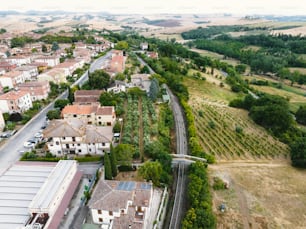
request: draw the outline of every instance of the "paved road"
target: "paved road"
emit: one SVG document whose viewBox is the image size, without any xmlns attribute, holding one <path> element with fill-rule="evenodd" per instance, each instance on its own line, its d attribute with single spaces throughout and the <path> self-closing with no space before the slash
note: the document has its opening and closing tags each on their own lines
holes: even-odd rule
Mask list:
<svg viewBox="0 0 306 229">
<path fill-rule="evenodd" d="M 186 170 L 187 166 L 183 163 L 179 163 L 178 168 L 178 173 L 176 190 L 174 204 L 171 217 L 169 228 L 174 229 L 180 228 L 183 215 L 183 208 L 185 204 L 186 196 Z M 183 112 L 181 108 L 178 100 L 176 96 L 174 96 L 170 89 L 166 87 L 168 93 L 170 97 L 171 103 L 175 121 L 176 131 L 177 150 L 177 154 L 187 154 L 188 147 L 187 145 L 186 128 L 184 120 Z M 151 74 L 154 74 L 155 72 L 141 58 L 137 57 L 141 64 L 148 66 Z"/>
<path fill-rule="evenodd" d="M 46 116 L 47 112 L 53 108 L 54 103 L 51 103 L 46 107 L 31 120 L 21 129 L 13 136 L 7 140 L 7 141 L 0 149 L 0 175 L 5 171 L 13 164 L 18 161 L 21 156 L 19 152 L 21 150 L 27 150 L 23 146 L 24 142 L 32 138 L 33 138 L 34 134 L 39 131 L 41 127 L 45 124 Z M 92 72 L 97 69 L 100 68 L 103 63 L 106 59 L 110 57 L 111 53 L 112 52 L 108 52 L 107 54 L 100 58 L 96 60 L 92 63 L 89 71 Z M 79 84 L 82 85 L 88 78 L 88 74 L 86 71 L 75 84 Z M 67 90 L 57 98 L 67 98 L 68 92 Z"/>
</svg>

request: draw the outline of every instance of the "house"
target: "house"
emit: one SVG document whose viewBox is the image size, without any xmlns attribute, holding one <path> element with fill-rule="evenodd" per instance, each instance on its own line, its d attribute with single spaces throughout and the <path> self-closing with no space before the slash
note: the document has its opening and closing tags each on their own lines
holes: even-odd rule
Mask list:
<svg viewBox="0 0 306 229">
<path fill-rule="evenodd" d="M 17 65 L 15 64 L 13 64 L 7 61 L 1 61 L 0 63 L 0 67 L 1 69 L 5 69 L 7 71 L 11 71 L 17 67 Z"/>
<path fill-rule="evenodd" d="M 38 68 L 35 66 L 28 65 L 24 65 L 24 66 L 19 67 L 14 70 L 19 71 L 23 73 L 25 80 L 34 80 L 38 77 L 36 77 L 38 74 Z"/>
<path fill-rule="evenodd" d="M 147 57 L 154 59 L 158 59 L 158 53 L 156 52 L 148 52 L 146 53 Z"/>
<path fill-rule="evenodd" d="M 20 91 L 28 92 L 30 94 L 32 102 L 38 100 L 47 99 L 50 91 L 50 86 L 48 81 L 35 81 L 31 82 L 26 82 L 22 84 L 19 84 L 18 87 Z"/>
<path fill-rule="evenodd" d="M 38 56 L 40 57 L 36 57 L 34 60 L 35 62 L 42 63 L 46 63 L 49 67 L 53 67 L 59 64 L 60 63 L 60 59 L 59 56 Z"/>
<path fill-rule="evenodd" d="M 98 105 L 100 104 L 99 99 L 103 91 L 104 90 L 76 90 L 74 94 L 74 104 L 84 105 L 89 104 L 94 104 Z"/>
<path fill-rule="evenodd" d="M 98 182 L 89 202 L 88 205 L 91 212 L 93 222 L 100 225 L 104 229 L 122 229 L 129 228 L 144 229 L 149 227 L 148 223 L 148 219 L 151 211 L 150 206 L 152 200 L 153 190 L 151 183 L 143 182 L 126 181 L 104 180 L 102 176 Z"/>
<path fill-rule="evenodd" d="M 31 107 L 32 109 L 32 103 L 31 98 L 29 93 L 24 91 L 11 91 L 0 96 L 0 111 L 4 113 L 12 113 L 16 112 L 21 113 L 30 109 Z"/>
<path fill-rule="evenodd" d="M 53 82 L 57 84 L 62 83 L 68 82 L 67 81 L 66 76 L 70 75 L 69 74 L 65 69 L 55 69 L 55 68 L 48 71 L 37 76 L 37 80 L 40 81 L 44 81 Z"/>
<path fill-rule="evenodd" d="M 80 60 L 74 60 L 66 61 L 57 65 L 56 65 L 54 69 L 63 69 L 69 74 L 67 75 L 72 75 L 74 71 L 78 68 L 82 68 L 85 63 L 83 59 L 78 59 Z"/>
<path fill-rule="evenodd" d="M 115 109 L 113 106 L 109 106 L 91 105 L 79 105 L 75 104 L 73 105 L 69 105 L 65 106 L 61 113 L 63 118 L 65 119 L 78 118 L 82 120 L 88 124 L 108 126 L 113 126 L 114 123 L 116 119 Z"/>
<path fill-rule="evenodd" d="M 126 83 L 127 82 L 116 80 L 115 80 L 114 84 L 110 86 L 107 90 L 107 92 L 113 92 L 115 94 L 122 92 L 126 92 L 127 87 L 128 87 Z"/>
<path fill-rule="evenodd" d="M 144 42 L 140 44 L 140 48 L 143 50 L 147 50 L 148 48 L 148 43 L 146 42 Z"/>
<path fill-rule="evenodd" d="M 12 56 L 6 59 L 9 63 L 14 64 L 16 64 L 18 66 L 30 64 L 32 62 L 31 57 L 27 56 L 23 56 L 22 55 L 18 56 Z"/>
<path fill-rule="evenodd" d="M 146 91 L 148 94 L 150 90 L 151 81 L 150 78 L 150 74 L 134 74 L 132 75 L 131 76 L 131 87 L 137 87 L 141 89 L 142 90 Z"/>
<path fill-rule="evenodd" d="M 2 87 L 14 88 L 17 85 L 25 82 L 25 78 L 23 72 L 17 71 L 10 71 L 12 72 L 8 72 L 1 76 L 0 77 L 0 83 Z"/>
<path fill-rule="evenodd" d="M 2 113 L 0 110 L 0 132 L 2 132 L 5 126 L 5 121 Z"/>
<path fill-rule="evenodd" d="M 125 67 L 125 57 L 120 55 L 115 55 L 117 56 L 113 56 L 109 63 L 109 64 L 106 69 L 107 72 L 112 76 L 116 75 L 118 73 L 122 73 L 124 71 Z"/>
<path fill-rule="evenodd" d="M 84 121 L 77 118 L 68 119 L 54 120 L 50 121 L 48 126 L 43 132 L 44 138 L 48 139 L 47 143 L 47 147 L 50 152 L 54 155 L 58 156 L 62 156 L 66 154 L 76 154 L 80 155 L 95 154 L 103 155 L 105 152 L 109 152 L 112 141 L 112 126 L 97 126 L 87 125 Z"/>
</svg>

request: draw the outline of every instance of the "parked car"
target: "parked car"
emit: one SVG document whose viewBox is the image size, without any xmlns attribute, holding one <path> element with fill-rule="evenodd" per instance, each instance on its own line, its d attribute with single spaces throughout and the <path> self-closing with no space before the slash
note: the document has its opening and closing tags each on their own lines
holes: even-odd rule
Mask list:
<svg viewBox="0 0 306 229">
<path fill-rule="evenodd" d="M 36 138 L 41 139 L 43 136 L 41 132 L 40 131 L 38 132 L 33 136 Z"/>
<path fill-rule="evenodd" d="M 34 148 L 35 146 L 35 142 L 29 141 L 25 141 L 27 142 L 24 142 L 23 146 L 26 148 Z"/>
</svg>

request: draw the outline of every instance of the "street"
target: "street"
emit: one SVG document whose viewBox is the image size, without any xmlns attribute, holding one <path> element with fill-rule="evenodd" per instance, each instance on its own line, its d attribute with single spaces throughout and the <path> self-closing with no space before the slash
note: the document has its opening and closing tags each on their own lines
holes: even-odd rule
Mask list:
<svg viewBox="0 0 306 229">
<path fill-rule="evenodd" d="M 53 108 L 54 103 L 52 102 L 34 117 L 14 135 L 8 139 L 6 143 L 0 148 L 0 175 L 19 159 L 21 155 L 20 155 L 19 151 L 27 151 L 23 146 L 24 142 L 34 137 L 34 134 L 39 131 L 44 124 L 45 124 L 47 112 Z M 92 72 L 100 67 L 105 60 L 110 57 L 111 53 L 112 52 L 108 52 L 107 54 L 101 57 L 93 62 L 90 67 L 90 72 Z M 78 81 L 76 81 L 74 85 L 78 84 L 82 85 L 88 78 L 87 72 L 82 75 Z M 63 99 L 61 98 L 67 98 L 68 90 L 67 90 L 57 98 Z"/>
</svg>

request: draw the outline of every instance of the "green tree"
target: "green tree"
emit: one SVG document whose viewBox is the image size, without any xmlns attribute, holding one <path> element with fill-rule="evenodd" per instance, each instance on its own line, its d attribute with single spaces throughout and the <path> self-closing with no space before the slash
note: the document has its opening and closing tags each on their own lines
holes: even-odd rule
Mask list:
<svg viewBox="0 0 306 229">
<path fill-rule="evenodd" d="M 125 41 L 120 41 L 115 45 L 115 49 L 120 50 L 127 50 L 129 47 L 128 43 Z"/>
<path fill-rule="evenodd" d="M 115 177 L 117 176 L 117 160 L 115 152 L 111 149 L 113 148 L 111 146 L 110 159 L 112 174 L 112 176 Z"/>
<path fill-rule="evenodd" d="M 112 180 L 112 171 L 110 159 L 108 153 L 105 153 L 104 158 L 104 167 L 105 179 L 108 180 Z"/>
<path fill-rule="evenodd" d="M 54 104 L 54 108 L 59 108 L 61 110 L 67 105 L 70 103 L 68 99 L 59 99 L 57 100 L 56 100 Z"/>
<path fill-rule="evenodd" d="M 120 144 L 113 148 L 114 153 L 116 154 L 116 158 L 118 162 L 118 165 L 131 165 L 133 157 L 134 152 L 135 150 L 133 146 L 129 144 Z"/>
<path fill-rule="evenodd" d="M 141 68 L 140 73 L 145 74 L 150 74 L 150 71 L 147 65 L 145 65 Z"/>
<path fill-rule="evenodd" d="M 46 115 L 49 120 L 56 119 L 60 119 L 60 115 L 61 115 L 60 111 L 56 109 L 57 110 L 50 110 L 46 113 L 48 114 Z"/>
<path fill-rule="evenodd" d="M 109 86 L 110 82 L 110 75 L 103 70 L 100 69 L 95 71 L 94 72 L 89 74 L 89 78 L 88 82 L 91 89 L 105 89 Z"/>
<path fill-rule="evenodd" d="M 159 86 L 158 82 L 156 78 L 154 78 L 151 80 L 151 84 L 149 90 L 149 97 L 153 100 L 151 101 L 156 101 L 159 91 Z"/>
<path fill-rule="evenodd" d="M 46 45 L 44 43 L 42 46 L 42 52 L 46 53 L 48 50 Z"/>
<path fill-rule="evenodd" d="M 299 138 L 290 145 L 290 153 L 292 164 L 293 166 L 306 168 L 306 137 L 303 137 Z"/>
<path fill-rule="evenodd" d="M 306 125 L 306 106 L 300 106 L 295 116 L 296 116 L 296 121 L 301 124 L 304 125 Z"/>
<path fill-rule="evenodd" d="M 247 66 L 244 64 L 239 64 L 235 66 L 235 71 L 240 74 L 241 74 L 245 73 L 246 69 Z"/>
<path fill-rule="evenodd" d="M 52 44 L 51 50 L 53 51 L 57 51 L 59 48 L 59 46 L 57 42 L 55 40 Z"/>
<path fill-rule="evenodd" d="M 147 161 L 140 167 L 138 171 L 141 176 L 148 181 L 151 180 L 155 186 L 159 186 L 160 184 L 160 180 L 162 173 L 162 165 L 157 161 L 153 162 L 149 161 Z"/>
</svg>

